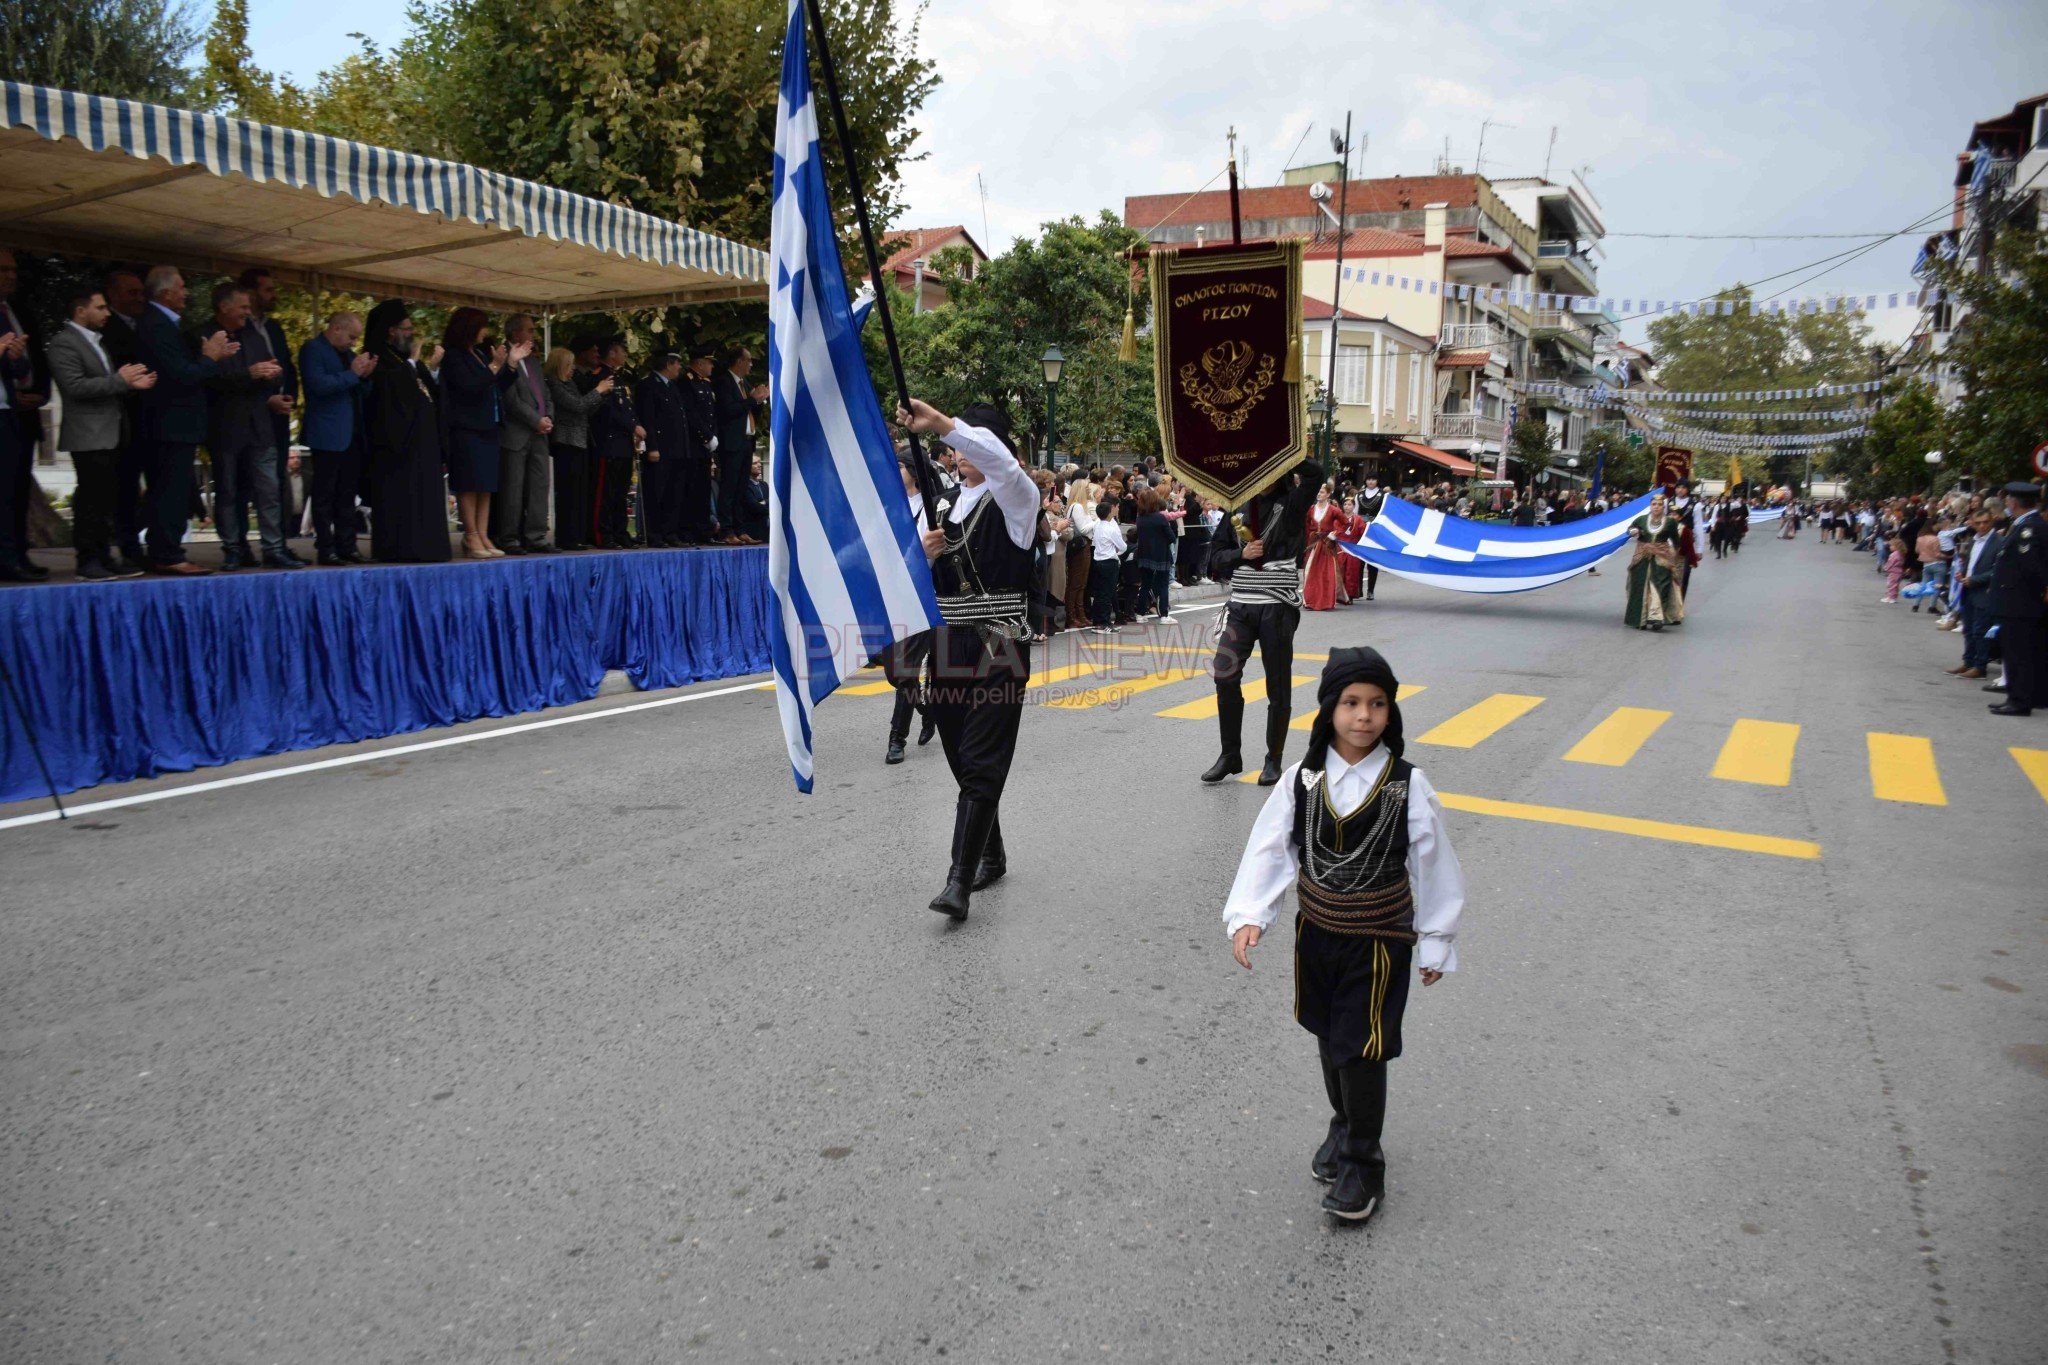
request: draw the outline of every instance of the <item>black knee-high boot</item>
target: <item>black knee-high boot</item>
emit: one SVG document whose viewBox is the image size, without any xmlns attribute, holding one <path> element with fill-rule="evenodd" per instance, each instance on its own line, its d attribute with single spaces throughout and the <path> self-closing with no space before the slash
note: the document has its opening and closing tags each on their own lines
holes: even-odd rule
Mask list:
<svg viewBox="0 0 2048 1365">
<path fill-rule="evenodd" d="M 1006 875 L 1007 865 L 1006 855 L 998 813 L 991 823 L 986 843 L 978 864 L 971 888 L 980 892 Z"/>
<path fill-rule="evenodd" d="M 1201 775 L 1201 782 L 1213 784 L 1242 771 L 1241 736 L 1244 703 L 1241 682 L 1218 680 L 1217 697 L 1221 752 L 1215 764 Z"/>
<path fill-rule="evenodd" d="M 1280 698 L 1269 701 L 1266 729 L 1266 755 L 1258 780 L 1259 786 L 1271 786 L 1278 782 L 1282 773 L 1286 733 L 1290 718 L 1284 691 Z M 1269 691 L 1275 685 L 1269 681 Z M 1280 685 L 1284 687 L 1287 680 L 1282 680 Z"/>
<path fill-rule="evenodd" d="M 1339 1071 L 1325 1059 L 1321 1066 L 1333 1114 L 1325 1140 L 1317 1150 L 1312 1161 L 1312 1176 L 1321 1183 L 1329 1184 L 1335 1181 L 1339 1172 L 1338 1159 L 1343 1147 L 1347 1130 L 1342 1088 Z"/>
<path fill-rule="evenodd" d="M 1322 1206 L 1325 1210 L 1346 1221 L 1363 1221 L 1371 1217 L 1383 1197 L 1385 1163 L 1380 1141 L 1386 1105 L 1386 1063 L 1357 1060 L 1347 1062 L 1338 1072 L 1344 1109 L 1346 1132 L 1337 1156 L 1337 1177 Z"/>
<path fill-rule="evenodd" d="M 945 887 L 929 904 L 929 908 L 959 921 L 968 917 L 973 880 L 980 863 L 998 809 L 994 803 L 961 796 L 957 803 L 951 862 Z"/>
</svg>

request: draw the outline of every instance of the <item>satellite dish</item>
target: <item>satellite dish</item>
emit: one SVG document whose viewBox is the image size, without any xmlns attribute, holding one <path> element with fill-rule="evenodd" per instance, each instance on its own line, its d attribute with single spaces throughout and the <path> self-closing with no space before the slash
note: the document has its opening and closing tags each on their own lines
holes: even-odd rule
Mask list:
<svg viewBox="0 0 2048 1365">
<path fill-rule="evenodd" d="M 1317 203 L 1324 203 L 1331 199 L 1332 195 L 1331 187 L 1327 183 L 1319 181 L 1309 185 L 1309 195 L 1311 200 Z"/>
</svg>

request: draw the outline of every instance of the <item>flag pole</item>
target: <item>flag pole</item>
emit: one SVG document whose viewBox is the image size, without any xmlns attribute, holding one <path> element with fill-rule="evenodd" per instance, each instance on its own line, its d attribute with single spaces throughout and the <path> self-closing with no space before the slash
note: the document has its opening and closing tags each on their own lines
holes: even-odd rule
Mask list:
<svg viewBox="0 0 2048 1365">
<path fill-rule="evenodd" d="M 869 276 L 875 288 L 875 307 L 880 317 L 887 352 L 900 407 L 909 408 L 910 397 L 890 309 L 889 288 L 882 275 L 874 236 L 871 228 L 857 160 L 843 110 L 835 66 L 827 36 L 820 0 L 802 0 L 809 21 L 831 110 L 832 121 L 852 197 Z M 907 433 L 928 530 L 938 526 L 938 490 L 933 472 L 923 454 L 916 432 Z"/>
</svg>

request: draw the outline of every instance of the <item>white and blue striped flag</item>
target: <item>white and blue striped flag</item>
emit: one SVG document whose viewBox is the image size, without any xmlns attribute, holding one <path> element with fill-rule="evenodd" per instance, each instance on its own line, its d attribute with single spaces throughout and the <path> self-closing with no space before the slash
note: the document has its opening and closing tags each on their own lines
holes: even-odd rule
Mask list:
<svg viewBox="0 0 2048 1365">
<path fill-rule="evenodd" d="M 818 119 L 809 76 L 802 0 L 790 0 L 776 126 L 770 250 L 770 576 L 777 614 L 771 634 L 778 706 L 797 789 L 813 790 L 813 716 L 818 704 L 886 645 L 939 624 L 931 576 L 903 487 L 893 445 L 862 352 L 845 285 L 818 143 Z"/>
</svg>

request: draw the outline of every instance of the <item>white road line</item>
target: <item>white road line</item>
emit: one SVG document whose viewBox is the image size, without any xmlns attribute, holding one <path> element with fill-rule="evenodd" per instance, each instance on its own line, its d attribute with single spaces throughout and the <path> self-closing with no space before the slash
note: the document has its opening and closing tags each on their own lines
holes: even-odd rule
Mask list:
<svg viewBox="0 0 2048 1365">
<path fill-rule="evenodd" d="M 532 721 L 252 773 L 199 782 L 168 789 L 68 806 L 66 813 L 73 817 L 347 766 L 630 713 L 755 690 L 772 690 L 774 683 L 753 682 L 622 705 L 599 710 Z M 0 830 L 58 820 L 57 811 L 50 810 L 0 820 Z"/>
</svg>

